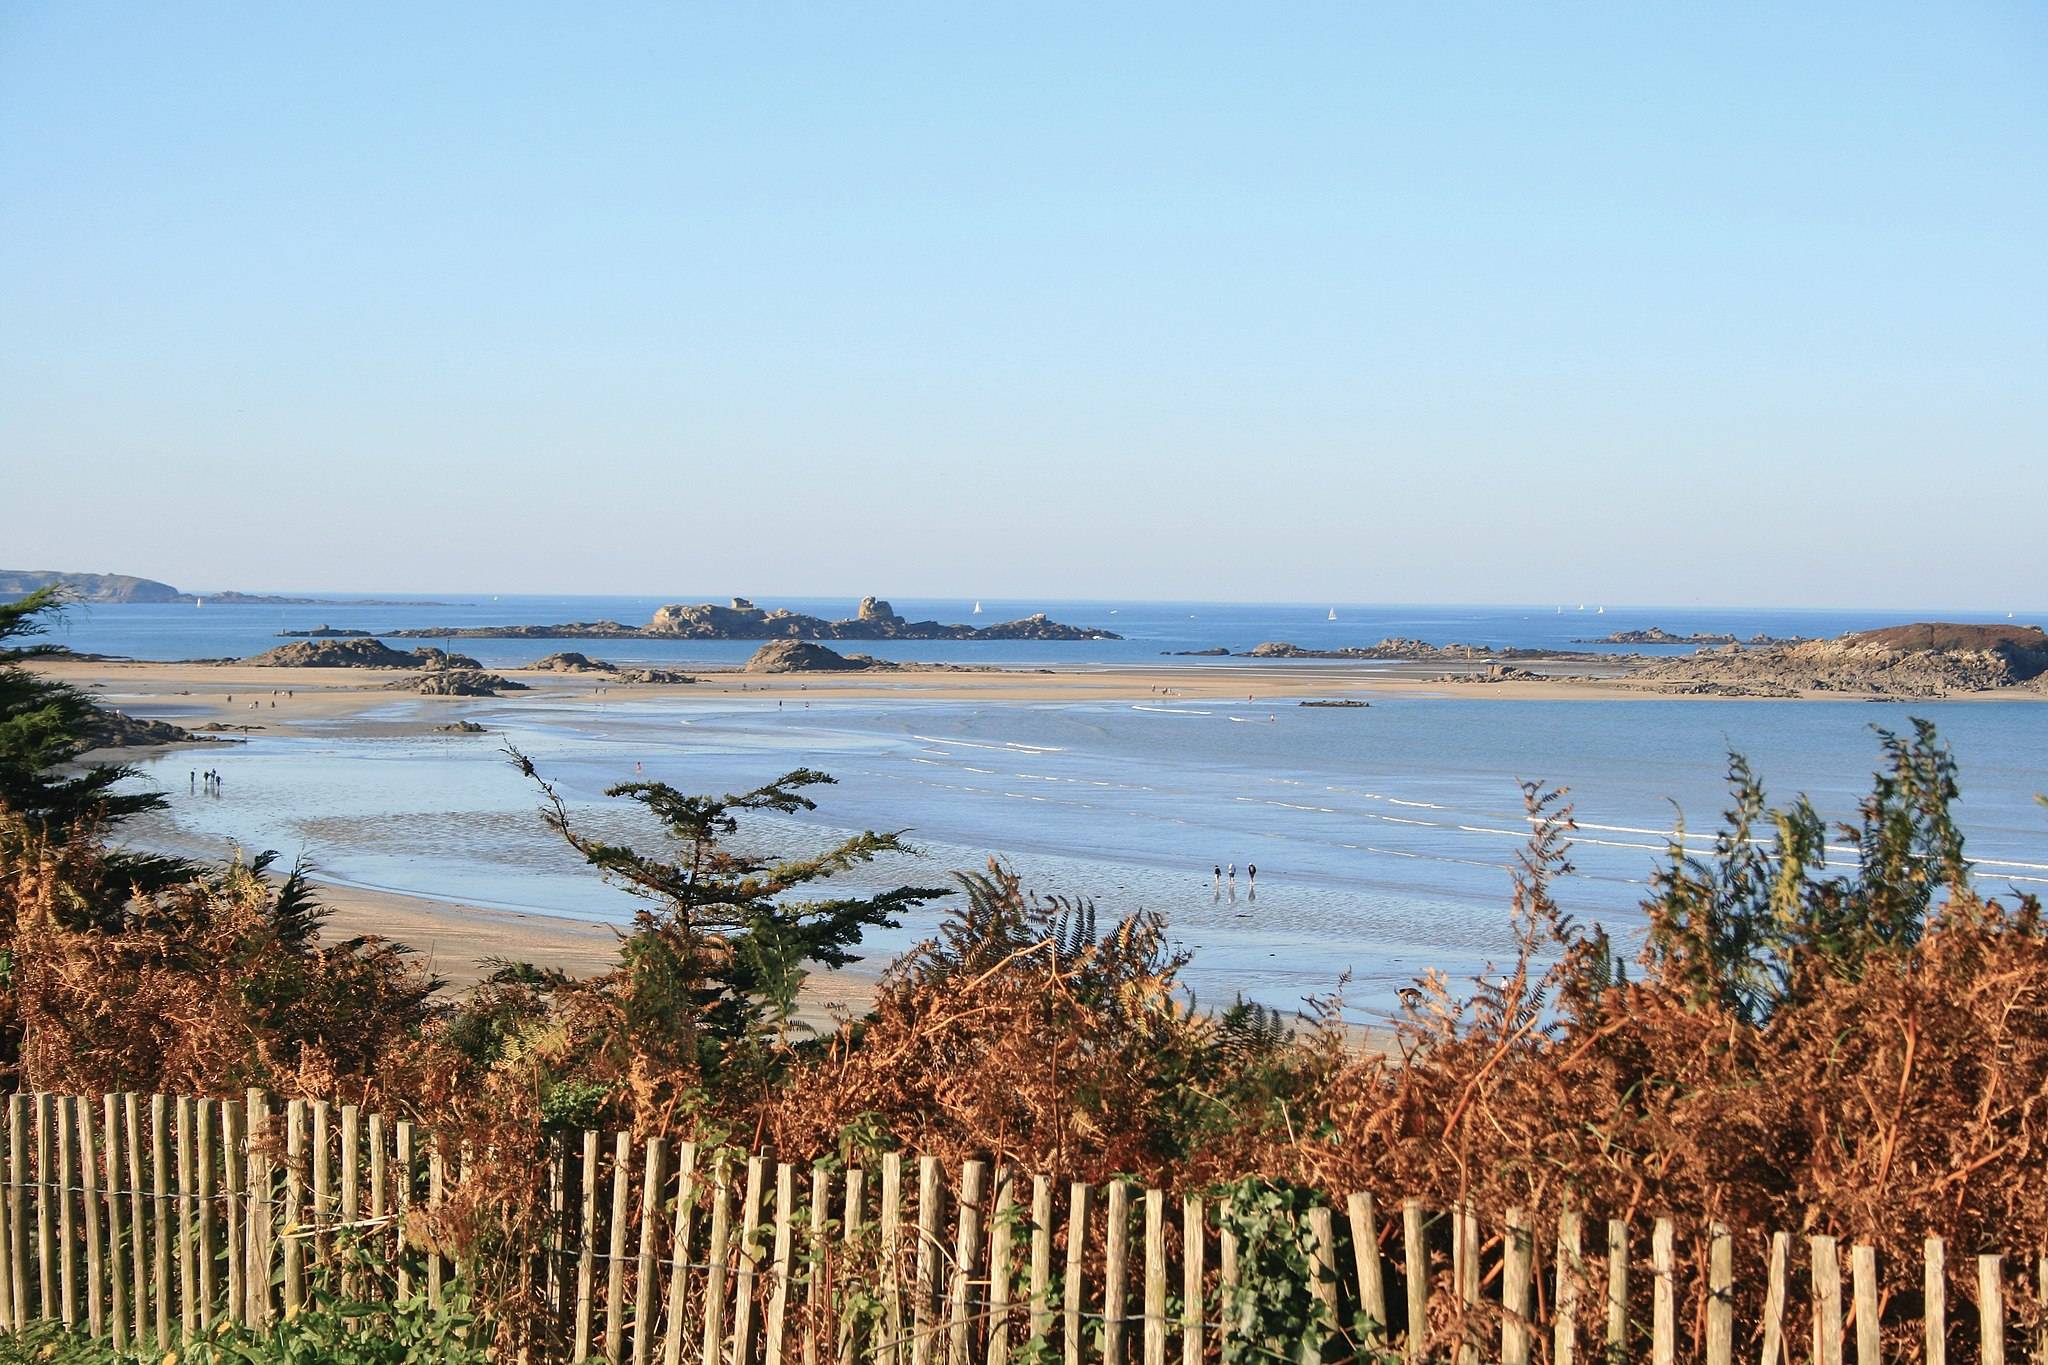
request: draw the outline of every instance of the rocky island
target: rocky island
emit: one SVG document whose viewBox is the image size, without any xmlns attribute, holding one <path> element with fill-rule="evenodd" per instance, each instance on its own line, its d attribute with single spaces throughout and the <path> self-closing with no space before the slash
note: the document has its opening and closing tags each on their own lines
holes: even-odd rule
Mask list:
<svg viewBox="0 0 2048 1365">
<path fill-rule="evenodd" d="M 234 662 L 247 666 L 291 668 L 406 668 L 479 670 L 482 666 L 476 659 L 430 647 L 409 651 L 397 651 L 374 638 L 354 638 L 341 640 L 306 641 L 282 646 Z"/>
<path fill-rule="evenodd" d="M 1233 656 L 1258 659 L 1338 660 L 1361 660 L 1438 663 L 1488 663 L 1509 659 L 1604 658 L 1572 652 L 1455 643 L 1436 645 L 1417 639 L 1390 636 L 1370 646 L 1329 649 L 1309 649 L 1287 642 L 1267 642 Z"/>
<path fill-rule="evenodd" d="M 1920 699 L 1989 692 L 2048 693 L 2048 636 L 2040 627 L 1927 622 L 1846 634 L 1835 639 L 1751 648 L 1736 645 L 1646 664 L 1631 673 L 1631 681 L 1661 690 L 1703 695 L 1794 696 L 1809 692 Z"/>
<path fill-rule="evenodd" d="M 1619 630 L 1597 639 L 1574 639 L 1572 644 L 1637 645 L 1714 647 L 1738 643 L 1736 635 L 1696 632 L 1682 636 L 1654 626 L 1646 629 Z M 1753 646 L 1783 645 L 1801 642 L 1806 637 L 1774 637 L 1759 632 L 1743 642 Z"/>
<path fill-rule="evenodd" d="M 633 627 L 614 621 L 544 625 L 414 629 L 386 632 L 393 638 L 625 638 L 715 640 L 1035 640 L 1050 641 L 1121 640 L 1114 632 L 1057 623 L 1042 612 L 1019 620 L 982 627 L 904 619 L 885 601 L 871 596 L 861 599 L 854 617 L 835 621 L 785 609 L 761 609 L 745 598 L 732 598 L 729 606 L 671 604 L 658 609 L 645 627 Z"/>
</svg>

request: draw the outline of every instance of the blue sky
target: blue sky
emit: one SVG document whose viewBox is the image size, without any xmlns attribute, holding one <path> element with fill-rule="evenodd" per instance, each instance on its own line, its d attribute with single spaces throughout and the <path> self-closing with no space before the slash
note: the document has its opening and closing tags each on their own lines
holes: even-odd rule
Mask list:
<svg viewBox="0 0 2048 1365">
<path fill-rule="evenodd" d="M 0 567 L 126 570 L 194 587 L 1023 595 L 1326 600 L 1579 601 L 2048 609 L 2048 569 L 2035 546 L 2048 464 L 2048 7 L 2020 5 L 304 5 L 7 3 L 0 26 Z"/>
</svg>

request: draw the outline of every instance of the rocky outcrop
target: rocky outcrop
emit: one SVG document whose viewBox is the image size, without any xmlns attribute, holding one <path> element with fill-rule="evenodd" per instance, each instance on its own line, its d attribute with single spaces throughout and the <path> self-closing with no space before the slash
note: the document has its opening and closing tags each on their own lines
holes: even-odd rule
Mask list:
<svg viewBox="0 0 2048 1365">
<path fill-rule="evenodd" d="M 653 685 L 692 685 L 700 681 L 696 676 L 671 670 L 632 668 L 621 669 L 613 675 L 613 681 L 624 684 Z"/>
<path fill-rule="evenodd" d="M 1646 629 L 1616 631 L 1605 637 L 1573 640 L 1577 644 L 1636 645 L 1715 647 L 1739 642 L 1735 635 L 1697 632 L 1681 636 L 1654 626 Z M 1774 637 L 1759 632 L 1744 642 L 1756 646 L 1800 643 L 1805 637 Z"/>
<path fill-rule="evenodd" d="M 644 635 L 640 628 L 607 619 L 592 622 L 452 628 L 448 627 L 411 628 L 382 632 L 387 638 L 425 639 L 450 638 L 609 639 L 637 639 Z"/>
<path fill-rule="evenodd" d="M 377 668 L 480 669 L 481 665 L 473 658 L 430 647 L 412 651 L 398 651 L 373 638 L 351 638 L 340 640 L 304 641 L 277 647 L 261 654 L 235 661 L 249 666 L 292 668 L 335 668 L 344 667 Z"/>
<path fill-rule="evenodd" d="M 711 603 L 666 605 L 657 610 L 646 627 L 636 628 L 609 621 L 548 625 L 421 629 L 386 632 L 394 638 L 640 638 L 722 640 L 1033 640 L 1064 641 L 1121 639 L 1116 633 L 1054 622 L 1044 613 L 985 627 L 905 620 L 885 601 L 872 597 L 862 599 L 852 619 L 832 620 L 781 608 L 764 610 L 737 596 L 726 607 Z"/>
<path fill-rule="evenodd" d="M 372 638 L 373 632 L 355 629 L 336 628 L 323 624 L 311 630 L 283 631 L 278 632 L 279 638 L 327 639 Z"/>
<path fill-rule="evenodd" d="M 529 670 L 566 673 L 598 673 L 613 674 L 618 671 L 615 665 L 599 660 L 594 660 L 579 652 L 565 651 L 548 655 L 527 666 Z"/>
<path fill-rule="evenodd" d="M 93 749 L 143 747 L 187 743 L 218 743 L 223 741 L 194 733 L 167 722 L 137 718 L 116 710 L 96 707 L 83 731 Z"/>
<path fill-rule="evenodd" d="M 1488 662 L 1507 658 L 1560 657 L 1553 652 L 1511 648 L 1504 649 L 1455 643 L 1441 646 L 1410 638 L 1389 637 L 1372 646 L 1331 649 L 1309 649 L 1287 642 L 1266 642 L 1245 653 L 1240 657 L 1271 659 L 1320 659 L 1431 662 Z"/>
<path fill-rule="evenodd" d="M 1161 651 L 1162 656 L 1171 657 L 1228 657 L 1231 651 L 1224 647 L 1219 646 L 1211 648 L 1194 650 Z"/>
<path fill-rule="evenodd" d="M 898 665 L 860 654 L 842 655 L 823 645 L 797 640 L 779 640 L 765 644 L 750 657 L 744 666 L 744 671 L 754 673 L 884 671 L 896 669 Z"/>
<path fill-rule="evenodd" d="M 528 690 L 527 685 L 476 669 L 458 668 L 430 672 L 386 684 L 388 689 L 414 692 L 424 696 L 477 697 L 493 697 L 504 691 Z"/>
<path fill-rule="evenodd" d="M 488 733 L 488 728 L 471 720 L 458 720 L 451 723 L 434 727 L 435 731 L 441 733 L 472 734 L 479 734 Z"/>
<path fill-rule="evenodd" d="M 1730 695 L 1781 695 L 1816 692 L 1891 698 L 1926 698 L 1999 691 L 2048 692 L 2048 636 L 2039 628 L 1930 622 L 1843 635 L 1835 639 L 1751 648 L 1731 646 L 1647 664 L 1631 674 L 1631 681 L 1681 693 Z"/>
</svg>

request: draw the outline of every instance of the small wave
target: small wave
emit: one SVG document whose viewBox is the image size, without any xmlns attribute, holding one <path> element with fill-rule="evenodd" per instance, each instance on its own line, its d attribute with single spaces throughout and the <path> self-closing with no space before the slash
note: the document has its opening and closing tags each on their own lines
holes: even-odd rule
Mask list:
<svg viewBox="0 0 2048 1365">
<path fill-rule="evenodd" d="M 1176 708 L 1150 706 L 1143 704 L 1132 704 L 1131 710 L 1178 716 L 1201 717 L 1208 717 L 1213 716 L 1213 712 Z"/>
</svg>

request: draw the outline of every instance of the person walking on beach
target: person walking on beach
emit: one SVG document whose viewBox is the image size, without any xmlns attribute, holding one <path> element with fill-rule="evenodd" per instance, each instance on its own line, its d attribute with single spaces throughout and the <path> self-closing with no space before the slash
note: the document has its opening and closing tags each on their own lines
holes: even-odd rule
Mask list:
<svg viewBox="0 0 2048 1365">
<path fill-rule="evenodd" d="M 1256 863 L 1248 863 L 1247 869 L 1248 883 L 1251 888 L 1255 890 L 1256 884 Z"/>
<path fill-rule="evenodd" d="M 188 794 L 196 793 L 196 771 L 192 770 L 188 770 Z"/>
<path fill-rule="evenodd" d="M 1233 888 L 1236 880 L 1235 865 L 1233 861 L 1228 867 L 1227 872 L 1227 877 Z"/>
<path fill-rule="evenodd" d="M 1223 875 L 1221 865 L 1214 865 L 1213 872 L 1215 889 L 1220 892 L 1222 885 Z"/>
</svg>

